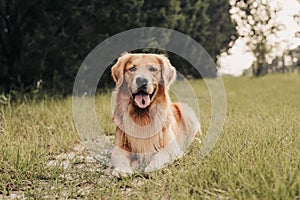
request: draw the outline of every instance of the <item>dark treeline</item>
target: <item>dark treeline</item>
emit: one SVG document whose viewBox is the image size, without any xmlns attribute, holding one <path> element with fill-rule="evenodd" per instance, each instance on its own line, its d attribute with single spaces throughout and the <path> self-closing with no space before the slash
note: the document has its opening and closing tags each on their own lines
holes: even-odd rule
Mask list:
<svg viewBox="0 0 300 200">
<path fill-rule="evenodd" d="M 177 30 L 190 36 L 198 42 L 206 49 L 213 59 L 225 48 L 235 34 L 235 29 L 228 13 L 229 5 L 227 0 L 170 0 L 160 1 L 138 0 L 72 0 L 68 1 L 52 0 L 33 0 L 29 1 L 19 0 L 1 0 L 0 5 L 0 86 L 0 92 L 14 90 L 26 92 L 35 88 L 37 83 L 47 91 L 67 94 L 71 93 L 75 76 L 80 65 L 89 52 L 102 41 L 115 34 L 133 28 L 154 26 Z M 171 61 L 182 63 L 176 66 L 179 71 L 185 75 L 200 77 L 187 67 L 187 63 L 171 55 Z M 109 84 L 111 79 L 108 71 L 104 77 Z"/>
</svg>

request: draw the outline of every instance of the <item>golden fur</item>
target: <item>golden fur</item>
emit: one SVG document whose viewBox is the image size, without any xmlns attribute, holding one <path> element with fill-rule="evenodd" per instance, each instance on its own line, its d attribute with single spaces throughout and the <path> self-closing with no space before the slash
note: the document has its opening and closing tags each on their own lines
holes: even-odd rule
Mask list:
<svg viewBox="0 0 300 200">
<path fill-rule="evenodd" d="M 145 171 L 151 171 L 155 169 L 160 168 L 169 162 L 182 155 L 186 146 L 190 144 L 196 133 L 200 128 L 197 118 L 192 110 L 187 106 L 176 103 L 172 103 L 168 94 L 168 88 L 173 83 L 176 78 L 176 71 L 169 61 L 164 55 L 152 54 L 132 54 L 126 53 L 118 59 L 117 63 L 112 68 L 112 75 L 116 85 L 117 94 L 116 97 L 116 105 L 114 113 L 114 121 L 116 125 L 115 146 L 112 155 L 112 163 L 116 170 L 127 173 L 131 173 L 135 167 L 136 161 L 144 155 L 149 155 L 146 166 Z M 146 81 L 146 84 L 139 85 L 139 80 Z"/>
</svg>

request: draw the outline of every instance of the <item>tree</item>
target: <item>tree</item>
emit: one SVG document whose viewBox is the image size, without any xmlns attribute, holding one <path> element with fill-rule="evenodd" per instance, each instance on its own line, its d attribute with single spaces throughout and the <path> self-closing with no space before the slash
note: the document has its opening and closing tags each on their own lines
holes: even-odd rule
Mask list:
<svg viewBox="0 0 300 200">
<path fill-rule="evenodd" d="M 188 35 L 194 39 L 206 49 L 215 62 L 218 54 L 223 50 L 227 48 L 232 36 L 235 35 L 235 28 L 230 18 L 229 13 L 230 6 L 227 0 L 185 0 L 170 0 L 168 1 L 157 2 L 154 4 L 149 1 L 145 1 L 144 13 L 146 13 L 146 26 L 155 26 L 168 28 L 176 30 Z M 186 60 L 169 52 L 169 56 L 180 72 L 185 75 L 190 75 L 196 78 L 202 77 Z M 188 44 L 182 47 L 180 47 L 189 52 L 191 51 Z M 190 52 L 196 56 L 198 52 Z"/>
<path fill-rule="evenodd" d="M 209 38 L 205 43 L 207 51 L 211 54 L 215 62 L 217 57 L 222 51 L 226 51 L 228 49 L 229 45 L 228 45 L 232 39 L 237 37 L 236 31 L 235 29 L 235 25 L 231 20 L 229 12 L 230 8 L 230 4 L 229 4 L 228 0 L 210 0 L 207 12 L 210 19 L 208 29 L 209 33 L 207 37 L 208 38 Z"/>
<path fill-rule="evenodd" d="M 7 91 L 14 89 L 26 92 L 32 90 L 36 83 L 42 80 L 44 89 L 65 94 L 71 93 L 76 73 L 82 61 L 93 48 L 102 41 L 110 36 L 129 29 L 148 26 L 162 27 L 176 30 L 189 35 L 201 44 L 210 54 L 214 59 L 221 49 L 226 48 L 229 36 L 234 30 L 230 24 L 230 20 L 226 13 L 228 8 L 228 2 L 224 0 L 220 1 L 214 0 L 190 0 L 186 1 L 180 0 L 153 1 L 147 0 L 76 0 L 64 1 L 54 0 L 50 1 L 42 0 L 25 1 L 21 0 L 2 0 L 0 4 L 0 70 L 0 89 Z M 194 73 L 188 66 L 188 63 L 177 57 L 182 64 L 178 67 L 184 75 Z M 103 77 L 108 83 L 111 79 L 109 69 Z M 171 56 L 171 61 L 176 59 L 176 56 Z"/>
<path fill-rule="evenodd" d="M 246 43 L 250 51 L 252 51 L 254 56 L 256 57 L 256 61 L 252 67 L 254 75 L 258 76 L 267 73 L 266 68 L 267 64 L 271 62 L 273 58 L 272 58 L 270 54 L 275 45 L 271 43 L 270 37 L 276 37 L 276 34 L 282 29 L 282 25 L 275 22 L 275 18 L 276 14 L 280 9 L 278 5 L 270 0 L 231 0 L 232 9 L 231 10 L 232 18 L 235 22 L 237 27 L 238 34 Z"/>
</svg>

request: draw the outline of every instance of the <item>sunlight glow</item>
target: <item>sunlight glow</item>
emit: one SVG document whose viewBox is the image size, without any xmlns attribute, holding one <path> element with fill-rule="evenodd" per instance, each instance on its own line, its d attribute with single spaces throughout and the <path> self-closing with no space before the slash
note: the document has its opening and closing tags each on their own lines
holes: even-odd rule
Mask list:
<svg viewBox="0 0 300 200">
<path fill-rule="evenodd" d="M 269 5 L 273 8 L 279 7 L 280 9 L 272 19 L 272 23 L 277 24 L 281 24 L 283 25 L 282 29 L 275 35 L 270 35 L 268 38 L 268 43 L 272 44 L 272 49 L 267 60 L 269 64 L 275 56 L 282 56 L 283 52 L 287 50 L 291 50 L 296 48 L 300 46 L 300 38 L 296 37 L 296 33 L 300 31 L 300 24 L 297 24 L 293 16 L 300 13 L 300 3 L 296 0 L 269 0 Z M 228 74 L 236 76 L 242 75 L 244 70 L 250 68 L 252 64 L 256 59 L 252 53 L 247 48 L 246 42 L 248 38 L 243 38 L 241 37 L 236 40 L 231 48 L 227 52 L 223 53 L 219 56 L 218 63 L 220 67 L 219 72 L 221 74 Z M 243 34 L 249 33 L 250 36 L 254 34 L 250 29 L 250 25 L 254 23 L 253 18 L 252 20 L 251 15 L 248 19 L 249 24 L 245 24 L 245 26 L 239 26 L 238 32 Z M 245 16 L 245 12 L 240 12 L 238 8 L 232 7 L 230 13 L 235 20 L 240 20 L 238 16 L 235 19 L 235 15 Z M 259 30 L 267 30 L 268 27 L 259 26 Z M 252 10 L 251 13 L 253 14 L 257 12 L 262 13 L 261 11 Z M 230 0 L 230 4 L 234 5 L 235 1 L 234 0 Z M 257 1 L 254 6 L 255 7 L 259 8 Z M 236 22 L 239 23 L 241 21 Z"/>
</svg>

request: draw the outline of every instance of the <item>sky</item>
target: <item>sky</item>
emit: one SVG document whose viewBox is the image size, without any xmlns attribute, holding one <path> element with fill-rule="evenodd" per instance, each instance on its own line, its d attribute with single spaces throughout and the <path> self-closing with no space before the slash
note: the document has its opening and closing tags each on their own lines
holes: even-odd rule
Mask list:
<svg viewBox="0 0 300 200">
<path fill-rule="evenodd" d="M 295 38 L 295 33 L 300 31 L 300 25 L 296 23 L 293 17 L 294 14 L 300 14 L 300 3 L 296 0 L 269 0 L 274 6 L 277 2 L 281 8 L 275 20 L 276 22 L 284 24 L 284 29 L 279 32 L 278 33 L 277 37 L 270 38 L 270 42 L 279 44 L 277 49 L 272 53 L 280 55 L 286 49 L 293 49 L 300 46 L 300 38 Z M 251 52 L 247 52 L 246 47 L 246 42 L 242 38 L 238 38 L 233 44 L 233 45 L 228 51 L 221 54 L 218 60 L 218 64 L 220 68 L 219 71 L 220 74 L 227 74 L 235 76 L 239 76 L 242 75 L 244 70 L 250 68 L 255 58 Z"/>
</svg>

